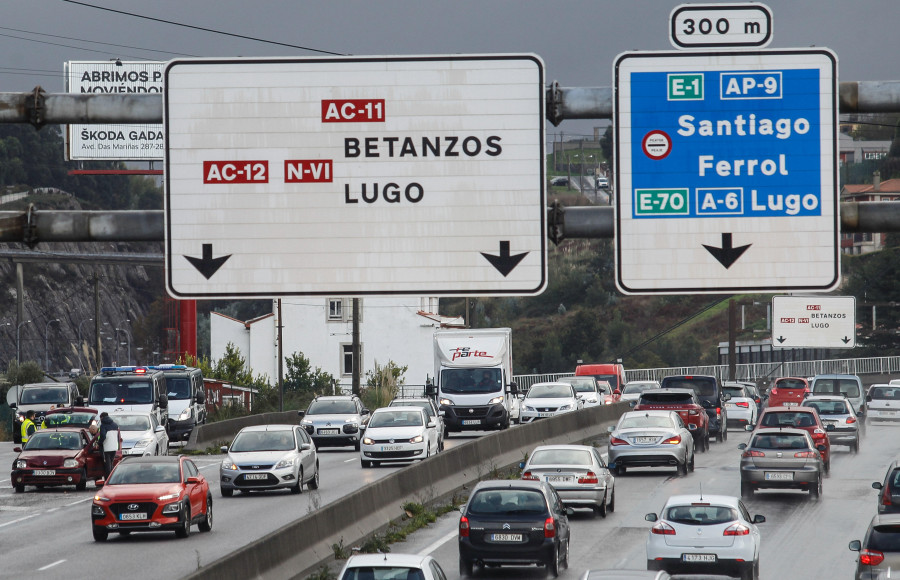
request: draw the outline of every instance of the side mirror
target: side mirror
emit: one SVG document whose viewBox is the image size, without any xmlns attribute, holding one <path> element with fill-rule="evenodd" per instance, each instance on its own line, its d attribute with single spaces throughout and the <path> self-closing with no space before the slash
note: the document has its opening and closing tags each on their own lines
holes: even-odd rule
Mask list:
<svg viewBox="0 0 900 580">
<path fill-rule="evenodd" d="M 816 449 L 820 451 L 821 452 L 823 452 L 827 450 L 827 448 L 824 444 L 820 444 L 816 446 Z"/>
<path fill-rule="evenodd" d="M 168 404 L 168 398 L 166 394 L 161 394 L 159 397 L 159 406 L 163 408 L 167 408 Z"/>
<path fill-rule="evenodd" d="M 22 448 L 20 447 L 15 447 L 14 446 L 13 451 L 17 453 L 21 453 L 22 452 Z M 879 486 L 880 488 L 880 483 Z"/>
<path fill-rule="evenodd" d="M 766 520 L 765 516 L 757 514 L 758 515 L 754 515 L 753 519 L 753 523 L 755 524 L 764 523 Z"/>
<path fill-rule="evenodd" d="M 444 410 L 441 410 L 437 413 L 442 417 L 446 415 L 444 414 L 446 414 Z"/>
<path fill-rule="evenodd" d="M 743 450 L 747 448 L 747 444 L 746 443 L 742 443 L 737 446 L 737 447 L 739 450 Z"/>
<path fill-rule="evenodd" d="M 302 443 L 300 446 L 300 450 L 303 451 L 311 449 L 311 445 L 308 443 Z"/>
<path fill-rule="evenodd" d="M 84 406 L 84 397 L 82 396 L 77 396 L 75 400 L 75 406 L 80 406 L 78 407 Z"/>
<path fill-rule="evenodd" d="M 427 423 L 427 427 L 430 428 L 435 428 L 436 426 L 436 422 L 434 421 L 430 421 Z"/>
<path fill-rule="evenodd" d="M 512 382 L 508 384 L 509 392 L 512 394 L 517 394 L 519 391 L 517 383 L 513 382 Z"/>
<path fill-rule="evenodd" d="M 707 409 L 711 408 L 712 406 L 710 402 L 706 400 L 702 400 L 704 401 L 701 401 L 702 406 Z"/>
<path fill-rule="evenodd" d="M 829 424 L 825 426 L 825 430 L 828 431 L 833 431 L 835 430 L 835 426 L 833 424 Z"/>
<path fill-rule="evenodd" d="M 747 424 L 749 425 L 745 425 L 745 431 L 753 431 L 755 425 L 751 424 Z"/>
<path fill-rule="evenodd" d="M 362 415 L 366 415 L 370 414 L 370 410 L 366 408 L 363 408 L 361 413 Z"/>
<path fill-rule="evenodd" d="M 95 486 L 96 488 L 100 488 L 104 486 L 105 484 L 105 478 L 102 478 L 95 480 Z"/>
<path fill-rule="evenodd" d="M 857 552 L 861 551 L 861 542 L 858 540 L 854 540 L 850 542 L 849 541 L 848 548 L 852 551 L 857 551 Z"/>
<path fill-rule="evenodd" d="M 427 386 L 426 384 L 424 391 L 425 395 L 430 396 L 436 396 L 437 392 L 437 388 L 433 385 L 432 384 L 428 384 Z"/>
<path fill-rule="evenodd" d="M 366 429 L 367 428 L 367 424 L 364 423 L 359 426 L 359 430 L 362 431 Z"/>
<path fill-rule="evenodd" d="M 871 486 L 873 489 L 880 490 L 884 487 L 883 486 L 881 482 L 873 482 Z M 14 449 L 15 452 L 18 449 Z"/>
<path fill-rule="evenodd" d="M 159 433 L 160 432 L 165 431 L 165 427 L 161 425 L 157 425 L 156 429 L 155 427 L 155 432 Z"/>
<path fill-rule="evenodd" d="M 615 390 L 614 390 L 612 394 L 615 396 L 621 396 L 621 391 L 617 389 Z"/>
<path fill-rule="evenodd" d="M 18 407 L 17 403 L 13 402 L 9 404 L 9 405 L 11 409 L 16 409 Z"/>
<path fill-rule="evenodd" d="M 651 522 L 655 522 L 659 519 L 658 518 L 656 513 L 649 513 L 644 516 L 644 520 Z"/>
<path fill-rule="evenodd" d="M 297 413 L 298 416 L 300 417 L 304 417 L 306 413 L 306 411 L 304 410 L 299 410 Z"/>
<path fill-rule="evenodd" d="M 227 454 L 228 450 L 228 447 L 226 446 L 222 446 L 221 445 L 220 450 L 222 454 Z"/>
<path fill-rule="evenodd" d="M 867 403 L 872 401 L 872 397 L 871 395 L 867 395 L 865 399 Z"/>
<path fill-rule="evenodd" d="M 566 507 L 565 510 L 565 514 L 568 516 L 573 516 L 575 512 L 573 508 L 569 507 Z"/>
<path fill-rule="evenodd" d="M 198 484 L 202 481 L 200 477 L 196 476 L 190 476 L 189 478 L 188 476 L 186 483 L 191 484 Z"/>
<path fill-rule="evenodd" d="M 607 431 L 610 433 L 614 432 L 615 428 L 615 426 L 611 426 L 613 425 L 607 427 Z"/>
<path fill-rule="evenodd" d="M 206 400 L 205 392 L 201 391 L 197 393 L 196 398 L 197 403 L 202 404 L 204 404 Z"/>
<path fill-rule="evenodd" d="M 722 399 L 723 401 L 727 401 L 731 399 L 732 398 L 730 394 L 728 393 L 723 393 Z"/>
<path fill-rule="evenodd" d="M 465 514 L 466 506 L 466 504 L 464 504 L 459 507 L 459 511 L 461 514 Z"/>
<path fill-rule="evenodd" d="M 637 405 L 637 401 L 632 401 L 634 400 L 628 402 L 630 407 L 635 407 Z"/>
</svg>

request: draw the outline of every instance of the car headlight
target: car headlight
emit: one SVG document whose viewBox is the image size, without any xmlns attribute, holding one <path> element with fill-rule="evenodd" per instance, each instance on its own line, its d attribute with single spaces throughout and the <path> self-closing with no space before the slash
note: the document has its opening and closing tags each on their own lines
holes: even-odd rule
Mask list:
<svg viewBox="0 0 900 580">
<path fill-rule="evenodd" d="M 613 403 L 612 399 L 608 399 L 604 401 L 604 404 L 609 405 L 613 404 Z"/>
<path fill-rule="evenodd" d="M 72 458 L 68 458 L 64 460 L 63 464 L 63 468 L 74 468 L 78 467 L 78 462 L 76 459 Z"/>
<path fill-rule="evenodd" d="M 420 443 L 424 441 L 424 439 L 423 435 L 419 435 L 410 439 L 409 442 L 414 444 L 416 443 Z"/>
<path fill-rule="evenodd" d="M 144 438 L 135 443 L 134 446 L 136 448 L 143 448 L 148 446 L 153 442 L 153 438 Z"/>
<path fill-rule="evenodd" d="M 313 421 L 310 419 L 302 419 L 301 421 L 301 425 L 313 425 Z"/>
<path fill-rule="evenodd" d="M 16 463 L 16 468 L 19 469 L 23 469 L 27 467 L 27 461 L 25 460 L 17 460 Z"/>
<path fill-rule="evenodd" d="M 362 443 L 366 445 L 370 445 L 374 444 L 374 442 L 371 438 L 367 437 L 364 437 L 362 441 Z"/>
<path fill-rule="evenodd" d="M 526 411 L 534 412 L 536 410 L 531 406 L 527 406 L 525 407 Z"/>
<path fill-rule="evenodd" d="M 591 398 L 584 400 L 589 403 L 597 403 L 597 399 L 595 398 Z"/>
<path fill-rule="evenodd" d="M 182 420 L 181 421 L 190 419 L 192 415 L 192 409 L 189 405 L 189 407 L 187 407 L 182 411 L 178 417 L 178 420 Z"/>
<path fill-rule="evenodd" d="M 229 458 L 224 460 L 222 464 L 222 468 L 228 470 L 235 470 L 235 471 L 239 469 L 237 465 Z"/>
<path fill-rule="evenodd" d="M 94 496 L 94 501 L 103 502 L 108 502 L 111 500 L 108 498 L 103 496 L 97 495 Z"/>
<path fill-rule="evenodd" d="M 161 514 L 176 514 L 181 511 L 181 501 L 177 502 L 171 503 L 163 507 Z M 170 500 L 171 496 L 162 496 Z"/>
<path fill-rule="evenodd" d="M 489 400 L 489 404 L 498 404 L 503 402 L 503 396 L 499 396 L 493 398 Z"/>
<path fill-rule="evenodd" d="M 454 404 L 452 400 L 448 398 L 442 398 L 438 401 L 440 405 L 453 406 Z"/>
<path fill-rule="evenodd" d="M 284 458 L 275 465 L 275 469 L 280 469 L 293 466 L 294 464 L 294 458 Z"/>
<path fill-rule="evenodd" d="M 558 408 L 558 411 L 564 411 L 571 410 L 573 407 L 573 405 L 569 404 L 565 405 L 563 405 Z"/>
</svg>

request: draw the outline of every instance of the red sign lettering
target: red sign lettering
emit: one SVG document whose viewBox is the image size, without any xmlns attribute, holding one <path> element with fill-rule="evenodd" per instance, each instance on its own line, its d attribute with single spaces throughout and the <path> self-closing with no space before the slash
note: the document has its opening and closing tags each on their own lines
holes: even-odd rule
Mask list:
<svg viewBox="0 0 900 580">
<path fill-rule="evenodd" d="M 809 311 L 820 311 L 821 309 L 821 305 L 807 305 L 806 309 Z"/>
<path fill-rule="evenodd" d="M 333 177 L 332 168 L 332 160 L 284 160 L 284 179 L 286 183 L 311 183 L 332 182 Z"/>
<path fill-rule="evenodd" d="M 795 318 L 782 317 L 781 319 L 781 323 L 793 323 L 796 321 Z"/>
<path fill-rule="evenodd" d="M 203 161 L 203 183 L 208 184 L 231 183 L 241 184 L 246 183 L 268 183 L 268 161 Z"/>
<path fill-rule="evenodd" d="M 385 99 L 352 99 L 348 100 L 321 100 L 321 114 L 323 123 L 358 122 L 385 122 Z"/>
<path fill-rule="evenodd" d="M 808 324 L 810 322 L 810 318 L 798 318 L 798 323 L 804 324 Z"/>
</svg>

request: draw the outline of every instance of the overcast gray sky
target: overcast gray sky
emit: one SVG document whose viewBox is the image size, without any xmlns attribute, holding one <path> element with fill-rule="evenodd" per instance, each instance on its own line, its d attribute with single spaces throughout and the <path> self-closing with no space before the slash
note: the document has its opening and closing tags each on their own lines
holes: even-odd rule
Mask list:
<svg viewBox="0 0 900 580">
<path fill-rule="evenodd" d="M 0 92 L 25 92 L 40 84 L 49 92 L 64 91 L 63 63 L 72 60 L 163 60 L 186 56 L 222 57 L 245 56 L 316 56 L 321 52 L 360 55 L 496 53 L 535 53 L 545 61 L 547 82 L 555 80 L 568 87 L 612 86 L 612 63 L 619 53 L 634 50 L 672 50 L 667 31 L 669 13 L 682 2 L 671 0 L 161 0 L 79 0 L 80 4 L 57 0 L 2 0 L 0 23 Z M 840 80 L 900 80 L 900 0 L 768 0 L 774 16 L 774 39 L 769 48 L 825 46 L 838 54 Z M 566 121 L 558 128 L 548 127 L 548 132 L 581 133 L 606 122 Z M 149 20 L 137 15 L 311 49 L 294 48 Z M 134 14 L 115 13 L 96 6 Z"/>
</svg>

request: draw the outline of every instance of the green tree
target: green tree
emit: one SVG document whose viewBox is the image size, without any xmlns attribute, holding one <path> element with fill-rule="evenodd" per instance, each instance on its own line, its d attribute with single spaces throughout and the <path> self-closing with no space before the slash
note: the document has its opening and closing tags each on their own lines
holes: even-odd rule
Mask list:
<svg viewBox="0 0 900 580">
<path fill-rule="evenodd" d="M 20 363 L 12 359 L 8 364 L 6 375 L 7 381 L 12 385 L 21 385 L 31 383 L 45 382 L 45 377 L 44 372 L 39 364 L 35 361 L 27 361 Z"/>
<path fill-rule="evenodd" d="M 310 360 L 300 351 L 287 357 L 285 363 L 287 367 L 283 381 L 285 393 L 291 392 L 302 393 L 325 393 L 330 392 L 334 379 L 332 375 L 323 371 L 318 366 L 313 370 Z"/>
<path fill-rule="evenodd" d="M 386 406 L 398 395 L 400 388 L 405 382 L 403 377 L 409 366 L 399 366 L 390 359 L 385 365 L 381 365 L 375 360 L 374 369 L 366 372 L 366 387 L 362 389 L 361 398 L 368 408 L 373 409 Z"/>
</svg>

